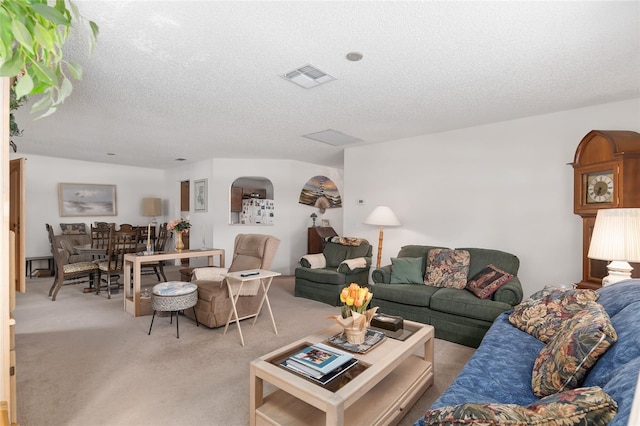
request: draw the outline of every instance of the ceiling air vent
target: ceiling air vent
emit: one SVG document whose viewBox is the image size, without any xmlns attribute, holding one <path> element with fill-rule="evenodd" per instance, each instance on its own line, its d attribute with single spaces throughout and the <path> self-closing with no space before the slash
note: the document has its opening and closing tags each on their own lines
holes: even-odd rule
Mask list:
<svg viewBox="0 0 640 426">
<path fill-rule="evenodd" d="M 334 77 L 320 70 L 312 65 L 308 64 L 283 74 L 282 77 L 304 88 L 309 89 L 334 80 Z"/>
</svg>

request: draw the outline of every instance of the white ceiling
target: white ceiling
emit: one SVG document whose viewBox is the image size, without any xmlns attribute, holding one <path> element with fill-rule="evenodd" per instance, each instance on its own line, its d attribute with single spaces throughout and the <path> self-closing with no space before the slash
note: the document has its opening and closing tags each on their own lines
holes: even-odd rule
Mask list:
<svg viewBox="0 0 640 426">
<path fill-rule="evenodd" d="M 54 115 L 34 122 L 26 106 L 16 114 L 25 135 L 14 139 L 20 153 L 168 169 L 184 163 L 174 161 L 178 156 L 193 162 L 211 158 L 278 158 L 342 167 L 343 150 L 301 136 L 330 128 L 360 139 L 365 143 L 375 143 L 626 99 L 640 97 L 640 2 L 529 2 L 263 1 L 183 1 L 77 1 L 82 15 L 97 22 L 101 29 L 95 53 L 88 58 L 86 37 L 72 37 L 65 55 L 85 66 L 84 80 L 75 83 L 72 96 Z M 302 89 L 279 76 L 304 64 L 312 64 L 337 79 L 313 89 Z M 359 63 L 346 60 L 345 55 L 355 50 L 365 56 Z"/>
</svg>

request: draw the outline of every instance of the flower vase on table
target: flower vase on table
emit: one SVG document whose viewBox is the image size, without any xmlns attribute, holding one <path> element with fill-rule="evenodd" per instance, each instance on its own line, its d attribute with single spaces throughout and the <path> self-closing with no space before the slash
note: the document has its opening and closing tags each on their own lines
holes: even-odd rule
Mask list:
<svg viewBox="0 0 640 426">
<path fill-rule="evenodd" d="M 191 225 L 188 220 L 183 218 L 175 219 L 168 222 L 167 226 L 167 230 L 174 231 L 176 232 L 175 249 L 179 252 L 184 249 L 183 233 L 187 233 Z"/>
<path fill-rule="evenodd" d="M 347 342 L 354 344 L 360 344 L 364 342 L 370 322 L 378 308 L 367 309 L 373 295 L 367 287 L 361 287 L 356 283 L 352 283 L 341 291 L 340 299 L 344 304 L 341 310 L 341 315 L 337 315 L 328 317 L 334 319 L 343 327 Z"/>
</svg>

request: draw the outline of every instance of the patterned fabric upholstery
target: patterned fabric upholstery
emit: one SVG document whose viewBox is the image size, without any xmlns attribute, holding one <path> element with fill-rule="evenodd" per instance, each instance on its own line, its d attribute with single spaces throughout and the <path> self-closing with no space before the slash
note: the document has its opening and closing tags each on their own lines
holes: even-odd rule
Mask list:
<svg viewBox="0 0 640 426">
<path fill-rule="evenodd" d="M 502 286 L 513 278 L 513 275 L 500 269 L 495 267 L 493 264 L 490 264 L 472 277 L 466 285 L 466 289 L 470 291 L 480 298 L 487 298 Z"/>
<path fill-rule="evenodd" d="M 532 388 L 535 395 L 540 396 L 547 396 L 568 389 L 572 389 L 581 385 L 587 373 L 601 355 L 605 353 L 613 343 L 617 342 L 617 335 L 609 316 L 602 306 L 596 302 L 590 302 L 586 304 L 585 308 L 563 324 L 559 331 L 540 351 L 535 361 L 532 374 Z"/>
<path fill-rule="evenodd" d="M 86 227 L 85 223 L 60 223 L 61 231 L 62 229 L 62 234 L 68 234 L 66 235 L 75 234 L 86 234 Z"/>
<path fill-rule="evenodd" d="M 427 412 L 421 424 L 430 425 L 537 425 L 556 426 L 576 425 L 605 426 L 617 415 L 617 403 L 599 387 L 591 387 L 567 391 L 549 396 L 527 406 L 511 404 L 483 403 L 469 403 L 435 409 Z"/>
<path fill-rule="evenodd" d="M 424 283 L 429 286 L 461 289 L 465 288 L 467 282 L 470 262 L 470 253 L 466 250 L 442 249 L 437 248 L 429 250 L 427 261 L 427 268 Z"/>
<path fill-rule="evenodd" d="M 347 246 L 352 246 L 357 247 L 363 244 L 369 244 L 367 239 L 362 238 L 334 236 L 329 237 L 325 237 L 325 241 Z"/>
<path fill-rule="evenodd" d="M 598 299 L 599 294 L 591 290 L 571 290 L 547 287 L 536 293 L 529 299 L 516 306 L 509 317 L 509 321 L 515 326 L 544 342 L 548 342 L 557 332 L 563 323 L 585 308 L 587 303 Z"/>
<path fill-rule="evenodd" d="M 63 266 L 63 270 L 65 274 L 75 273 L 82 272 L 86 272 L 97 271 L 98 268 L 97 265 L 91 262 L 76 262 L 78 263 L 64 264 Z"/>
</svg>

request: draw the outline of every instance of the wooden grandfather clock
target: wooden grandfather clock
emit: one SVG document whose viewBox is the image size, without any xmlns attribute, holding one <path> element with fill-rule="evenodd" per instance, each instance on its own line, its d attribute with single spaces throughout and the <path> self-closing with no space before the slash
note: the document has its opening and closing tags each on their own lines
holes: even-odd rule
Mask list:
<svg viewBox="0 0 640 426">
<path fill-rule="evenodd" d="M 577 288 L 599 289 L 602 285 L 602 279 L 608 274 L 606 261 L 589 259 L 587 255 L 595 222 L 597 210 L 607 208 L 625 208 L 640 207 L 640 134 L 632 131 L 619 131 L 591 130 L 581 141 L 577 147 L 572 165 L 574 169 L 574 213 L 581 216 L 583 221 L 583 237 L 582 260 L 583 266 L 582 281 L 577 284 Z M 640 278 L 640 264 L 633 264 L 632 278 Z"/>
</svg>

